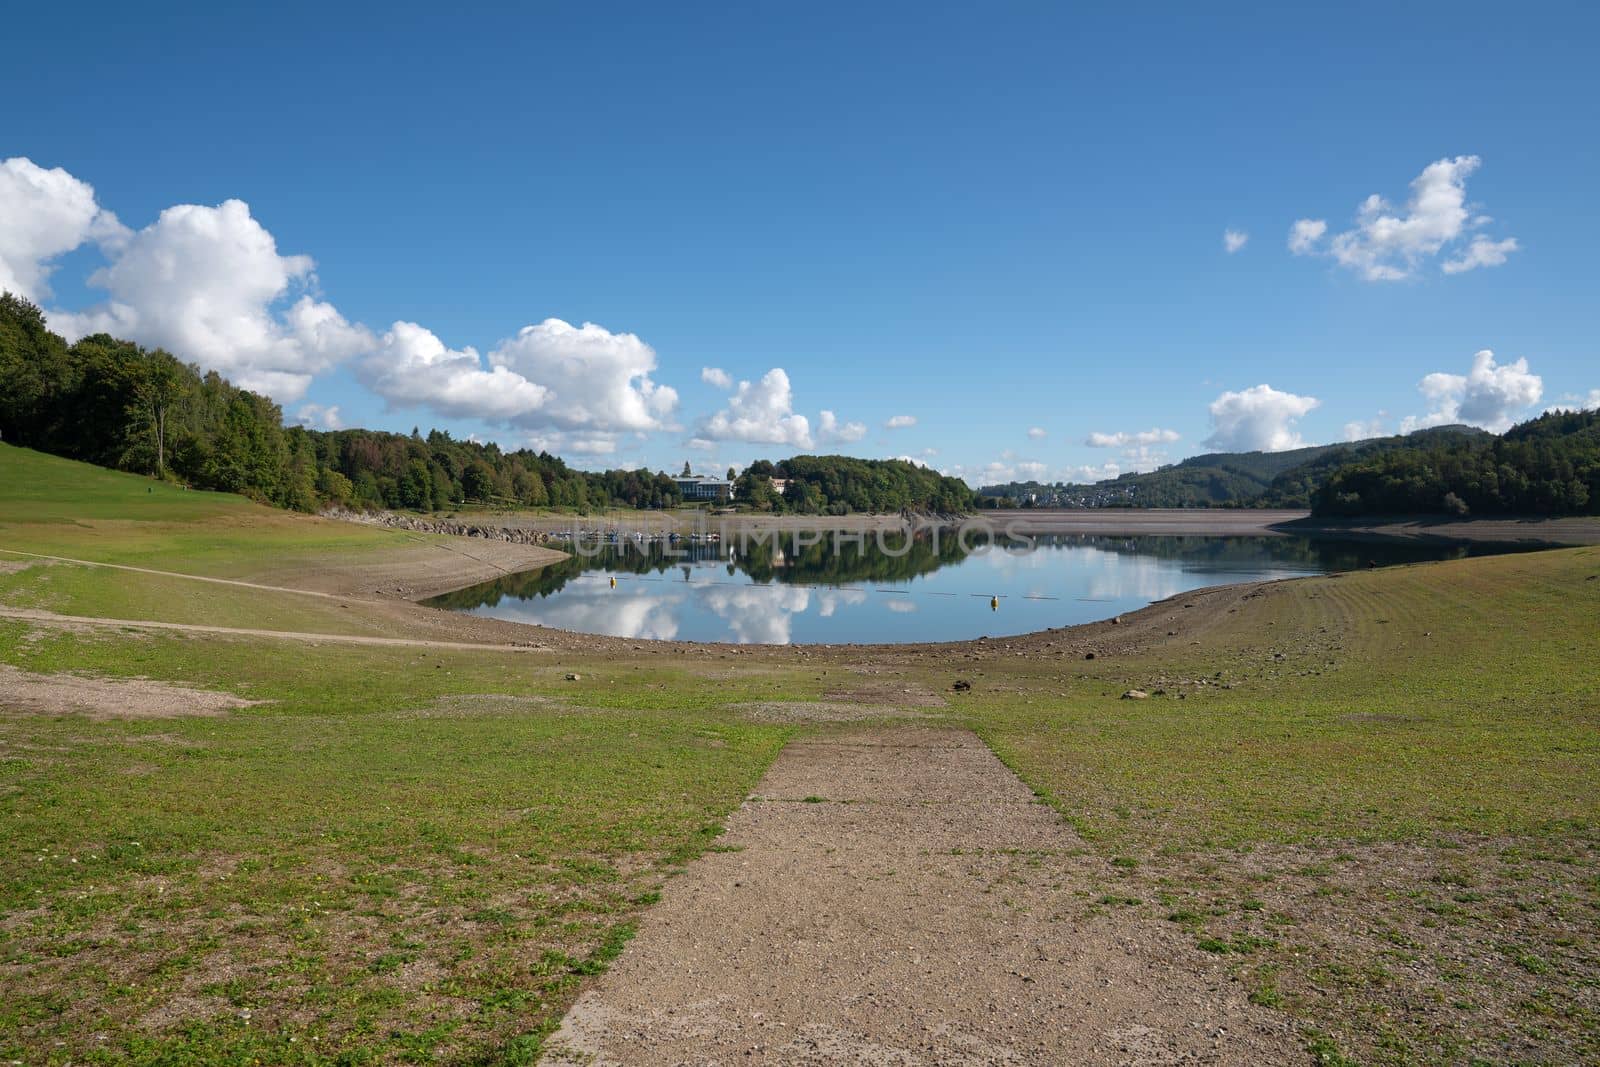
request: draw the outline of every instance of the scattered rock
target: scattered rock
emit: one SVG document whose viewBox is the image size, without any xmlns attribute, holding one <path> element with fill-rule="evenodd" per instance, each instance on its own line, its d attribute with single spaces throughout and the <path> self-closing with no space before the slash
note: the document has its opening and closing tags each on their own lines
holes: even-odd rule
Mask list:
<svg viewBox="0 0 1600 1067">
<path fill-rule="evenodd" d="M 581 680 L 581 675 L 576 673 L 569 673 L 564 676 L 567 681 L 577 681 Z"/>
<path fill-rule="evenodd" d="M 1093 660 L 1097 657 L 1095 653 L 1091 651 L 1092 652 L 1088 652 L 1084 655 L 1085 660 Z"/>
<path fill-rule="evenodd" d="M 1149 695 L 1146 691 L 1139 689 L 1130 689 L 1122 694 L 1121 699 L 1128 700 L 1141 700 L 1148 699 Z"/>
<path fill-rule="evenodd" d="M 951 689 L 957 692 L 965 692 L 971 690 L 971 683 L 966 680 L 962 680 L 958 679 L 952 684 Z"/>
</svg>

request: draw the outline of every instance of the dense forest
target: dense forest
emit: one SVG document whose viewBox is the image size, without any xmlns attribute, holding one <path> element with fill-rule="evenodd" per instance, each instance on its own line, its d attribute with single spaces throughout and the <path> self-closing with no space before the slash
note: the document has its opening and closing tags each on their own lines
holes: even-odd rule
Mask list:
<svg viewBox="0 0 1600 1067">
<path fill-rule="evenodd" d="M 99 333 L 70 344 L 49 330 L 40 308 L 9 293 L 0 294 L 0 440 L 95 464 L 168 478 L 199 488 L 229 491 L 284 507 L 311 512 L 328 505 L 437 510 L 469 503 L 511 507 L 668 507 L 682 502 L 675 480 L 647 469 L 580 472 L 546 452 L 501 450 L 497 445 L 455 440 L 446 432 L 400 434 L 367 430 L 317 431 L 283 425 L 281 409 L 268 398 L 236 387 L 214 372 L 203 373 L 167 354 Z M 758 509 L 837 514 L 855 511 L 966 511 L 973 503 L 966 484 L 905 462 L 804 455 L 775 464 L 762 460 L 739 483 Z M 786 495 L 772 493 L 771 477 L 792 478 Z"/>
<path fill-rule="evenodd" d="M 1600 515 L 1600 412 L 1552 412 L 1512 428 L 1500 436 L 1487 435 L 1467 440 L 1435 440 L 1419 445 L 1385 452 L 1341 467 L 1332 473 L 1316 494 L 1312 511 L 1319 516 L 1434 514 L 1469 516 L 1516 515 Z"/>
<path fill-rule="evenodd" d="M 751 464 L 736 482 L 737 499 L 755 510 L 836 515 L 863 512 L 929 511 L 943 513 L 964 513 L 974 508 L 974 494 L 963 480 L 941 475 L 929 468 L 901 460 L 868 460 L 851 457 L 800 455 L 775 463 L 761 459 Z M 773 478 L 787 483 L 781 495 L 774 489 Z"/>
</svg>

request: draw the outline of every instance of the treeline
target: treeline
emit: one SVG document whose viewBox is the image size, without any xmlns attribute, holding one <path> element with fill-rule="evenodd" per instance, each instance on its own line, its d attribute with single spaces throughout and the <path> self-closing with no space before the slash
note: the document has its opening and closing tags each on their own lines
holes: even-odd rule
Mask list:
<svg viewBox="0 0 1600 1067">
<path fill-rule="evenodd" d="M 1440 441 L 1426 446 L 1392 450 L 1334 471 L 1314 496 L 1313 513 L 1320 516 L 1435 514 L 1468 516 L 1521 515 L 1567 516 L 1600 514 L 1600 412 L 1553 412 L 1519 425 L 1498 436 Z"/>
<path fill-rule="evenodd" d="M 108 467 L 147 473 L 202 488 L 239 493 L 260 501 L 308 512 L 332 504 L 363 508 L 441 510 L 469 502 L 494 506 L 586 509 L 606 507 L 662 508 L 683 502 L 675 479 L 649 469 L 579 472 L 545 451 L 504 451 L 495 445 L 455 440 L 446 432 L 400 434 L 367 430 L 318 431 L 284 426 L 280 407 L 264 396 L 235 387 L 215 372 L 204 373 L 166 353 L 98 333 L 70 345 L 48 328 L 40 308 L 7 292 L 0 295 L 0 437 L 7 442 Z M 761 510 L 824 513 L 971 510 L 973 494 L 964 483 L 910 463 L 803 455 L 779 463 L 759 461 L 739 481 L 740 499 Z M 771 478 L 792 479 L 787 494 L 773 493 Z"/>
<path fill-rule="evenodd" d="M 755 510 L 782 513 L 833 515 L 860 513 L 934 512 L 948 514 L 967 513 L 975 507 L 975 496 L 965 482 L 903 460 L 873 460 L 835 455 L 822 456 L 800 455 L 776 463 L 762 459 L 751 464 L 736 482 L 736 499 Z M 783 484 L 782 493 L 774 486 L 774 479 Z"/>
</svg>

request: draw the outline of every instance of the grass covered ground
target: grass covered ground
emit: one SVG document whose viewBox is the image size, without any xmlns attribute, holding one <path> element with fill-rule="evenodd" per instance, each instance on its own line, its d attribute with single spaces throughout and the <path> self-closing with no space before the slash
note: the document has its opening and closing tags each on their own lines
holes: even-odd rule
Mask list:
<svg viewBox="0 0 1600 1067">
<path fill-rule="evenodd" d="M 143 675 L 229 690 L 266 703 L 220 717 L 122 721 L 0 712 L 0 1055 L 29 1062 L 529 1062 L 578 981 L 613 955 L 667 872 L 714 841 L 721 820 L 756 782 L 787 736 L 785 728 L 750 724 L 711 705 L 690 678 L 671 672 L 634 680 L 620 709 L 604 676 L 570 699 L 529 699 L 568 685 L 555 666 L 503 655 L 255 646 L 247 641 L 35 632 L 0 623 L 0 660 L 32 671 Z"/>
<path fill-rule="evenodd" d="M 263 702 L 218 716 L 135 719 L 0 709 L 0 1055 L 25 1062 L 529 1062 L 579 985 L 613 957 L 669 872 L 704 847 L 798 726 L 751 721 L 745 703 L 826 700 L 883 707 L 966 680 L 972 687 L 921 713 L 972 728 L 1103 857 L 1103 878 L 1080 891 L 1083 912 L 1119 908 L 1169 930 L 1174 924 L 1227 963 L 1255 1000 L 1299 1019 L 1311 1058 L 1326 1063 L 1582 1062 L 1600 1060 L 1600 549 L 1573 549 L 1329 576 L 1172 602 L 1119 626 L 925 649 L 660 650 L 569 641 L 543 653 L 385 649 L 108 629 L 62 630 L 0 619 L 0 661 L 32 672 L 156 678 Z M 416 550 L 415 535 L 325 523 L 0 446 L 0 547 L 228 578 L 334 570 Z M 315 597 L 91 568 L 33 565 L 0 571 L 0 605 L 325 633 L 440 633 L 362 600 Z"/>
<path fill-rule="evenodd" d="M 991 692 L 963 705 L 967 721 L 1106 856 L 1106 877 L 1087 905 L 1132 909 L 1191 930 L 1201 947 L 1227 957 L 1256 1000 L 1297 1013 L 1328 1062 L 1591 1062 L 1600 1056 L 1600 564 L 1600 548 L 1475 559 L 1308 579 L 1241 594 L 1219 625 L 1190 627 L 1180 600 L 1169 609 L 1181 636 L 1136 654 L 1041 667 L 1037 662 L 983 666 Z M 1156 695 L 1147 700 L 1119 699 L 1134 686 Z"/>
<path fill-rule="evenodd" d="M 352 524 L 307 521 L 305 516 L 254 504 L 237 495 L 196 491 L 0 443 L 0 547 L 95 561 L 147 566 L 183 573 L 224 576 L 260 573 L 286 552 L 320 560 L 406 545 L 408 534 Z"/>
</svg>

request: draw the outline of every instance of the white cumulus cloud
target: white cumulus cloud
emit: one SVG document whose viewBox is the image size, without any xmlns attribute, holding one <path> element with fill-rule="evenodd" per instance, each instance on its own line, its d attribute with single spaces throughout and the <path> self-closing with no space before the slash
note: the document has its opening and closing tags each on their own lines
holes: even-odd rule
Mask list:
<svg viewBox="0 0 1600 1067">
<path fill-rule="evenodd" d="M 518 420 L 519 424 L 606 431 L 645 431 L 666 428 L 678 401 L 677 391 L 650 379 L 657 366 L 655 351 L 633 333 L 615 333 L 590 322 L 577 327 L 557 318 L 548 318 L 541 323 L 523 327 L 513 338 L 502 342 L 487 355 L 490 367 L 516 375 L 549 391 L 548 400 L 534 412 Z"/>
<path fill-rule="evenodd" d="M 1304 443 L 1292 424 L 1319 405 L 1316 398 L 1276 390 L 1265 383 L 1240 391 L 1227 391 L 1220 395 L 1209 407 L 1213 430 L 1203 444 L 1222 451 L 1280 451 L 1301 447 Z"/>
<path fill-rule="evenodd" d="M 238 384 L 288 402 L 301 398 L 314 375 L 372 346 L 373 336 L 363 327 L 351 324 L 330 305 L 305 294 L 280 313 L 275 306 L 294 290 L 314 285 L 313 262 L 307 255 L 280 256 L 272 235 L 255 220 L 244 201 L 229 200 L 217 206 L 179 205 L 164 210 L 154 224 L 121 238 L 109 251 L 110 263 L 89 278 L 91 285 L 107 290 L 110 299 L 81 312 L 50 312 L 50 323 L 70 339 L 102 331 L 161 348 L 223 374 Z"/>
<path fill-rule="evenodd" d="M 675 390 L 650 379 L 657 363 L 653 349 L 631 333 L 614 333 L 591 322 L 578 327 L 556 318 L 525 327 L 483 357 L 474 347 L 452 350 L 431 331 L 413 322 L 396 322 L 355 366 L 359 380 L 393 407 L 426 408 L 446 417 L 472 418 L 546 433 L 546 441 L 562 441 L 569 450 L 599 454 L 615 450 L 614 434 L 667 428 L 678 398 Z M 578 431 L 579 436 L 557 437 L 558 431 Z"/>
<path fill-rule="evenodd" d="M 383 335 L 372 352 L 355 366 L 358 379 L 393 407 L 425 407 L 446 417 L 468 417 L 506 423 L 542 409 L 550 397 L 550 390 L 502 366 L 486 367 L 476 349 L 450 350 L 433 332 L 417 324 L 399 320 Z"/>
<path fill-rule="evenodd" d="M 1030 439 L 1035 441 L 1044 440 L 1048 435 L 1048 431 L 1041 427 L 1034 426 L 1027 429 L 1027 435 Z"/>
<path fill-rule="evenodd" d="M 1462 423 L 1498 432 L 1504 431 L 1540 399 L 1543 393 L 1543 379 L 1531 372 L 1525 357 L 1505 365 L 1497 364 L 1492 351 L 1483 350 L 1476 353 L 1466 376 L 1437 371 L 1425 376 L 1419 384 L 1419 389 L 1433 409 L 1425 415 L 1407 417 L 1402 424 L 1402 432 L 1434 426 Z"/>
<path fill-rule="evenodd" d="M 772 368 L 756 382 L 740 381 L 728 401 L 728 406 L 709 417 L 702 426 L 699 437 L 709 440 L 732 440 L 752 443 L 775 444 L 807 449 L 814 446 L 809 421 L 804 415 L 794 413 L 792 389 L 788 375 L 782 368 Z"/>
<path fill-rule="evenodd" d="M 917 423 L 917 418 L 912 415 L 900 414 L 902 415 L 894 415 L 885 421 L 884 427 L 891 430 L 914 427 Z"/>
<path fill-rule="evenodd" d="M 37 302 L 51 296 L 48 280 L 53 268 L 51 261 L 89 241 L 98 241 L 113 249 L 125 239 L 127 232 L 113 213 L 99 208 L 93 188 L 61 168 L 44 169 L 23 156 L 0 161 L 0 289 Z"/>
<path fill-rule="evenodd" d="M 822 410 L 819 414 L 818 436 L 820 441 L 832 443 L 850 443 L 858 441 L 867 435 L 867 426 L 859 421 L 841 422 L 832 410 Z"/>
<path fill-rule="evenodd" d="M 701 371 L 701 380 L 705 383 L 727 391 L 733 387 L 733 379 L 724 369 L 713 367 L 703 367 Z"/>
<path fill-rule="evenodd" d="M 1237 253 L 1246 245 L 1249 239 L 1248 233 L 1240 230 L 1229 228 L 1224 231 L 1223 240 L 1225 251 L 1229 254 Z"/>
<path fill-rule="evenodd" d="M 1509 253 L 1519 248 L 1515 237 L 1496 241 L 1478 233 L 1462 250 L 1460 242 L 1472 231 L 1493 221 L 1486 216 L 1473 214 L 1466 200 L 1465 180 L 1482 164 L 1478 156 L 1460 156 L 1431 162 L 1411 184 L 1411 194 L 1403 210 L 1374 193 L 1359 206 L 1355 228 L 1332 235 L 1324 246 L 1327 224 L 1321 219 L 1299 219 L 1292 225 L 1288 248 L 1297 255 L 1325 255 L 1369 281 L 1395 281 L 1412 277 L 1423 263 L 1449 248 L 1461 250 L 1441 264 L 1443 272 L 1453 274 L 1504 263 Z"/>
</svg>

